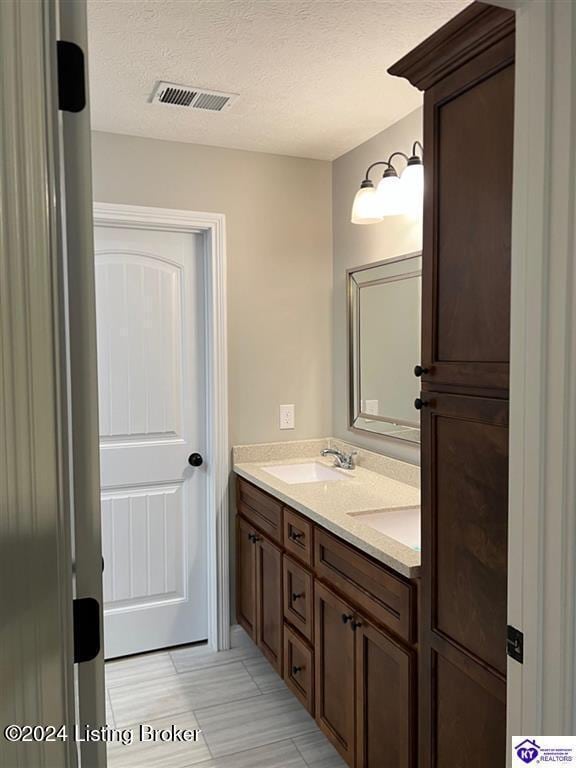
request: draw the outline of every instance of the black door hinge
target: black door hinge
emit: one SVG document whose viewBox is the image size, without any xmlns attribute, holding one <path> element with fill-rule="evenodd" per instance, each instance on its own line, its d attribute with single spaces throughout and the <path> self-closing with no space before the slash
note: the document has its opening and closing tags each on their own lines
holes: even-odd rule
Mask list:
<svg viewBox="0 0 576 768">
<path fill-rule="evenodd" d="M 508 625 L 507 630 L 507 654 L 513 659 L 523 665 L 524 655 L 524 636 L 521 631 L 512 626 Z"/>
<path fill-rule="evenodd" d="M 74 648 L 74 663 L 79 663 L 89 661 L 95 658 L 100 653 L 100 607 L 98 601 L 93 598 L 80 598 L 73 600 L 73 626 Z"/>
<path fill-rule="evenodd" d="M 59 110 L 76 113 L 82 111 L 86 105 L 85 65 L 83 51 L 77 44 L 66 41 L 57 41 L 58 96 L 58 102 Z"/>
</svg>

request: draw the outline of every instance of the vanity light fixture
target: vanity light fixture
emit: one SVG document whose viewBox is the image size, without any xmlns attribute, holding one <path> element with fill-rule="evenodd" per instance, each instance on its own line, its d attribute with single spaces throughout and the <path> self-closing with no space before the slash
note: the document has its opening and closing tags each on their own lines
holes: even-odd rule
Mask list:
<svg viewBox="0 0 576 768">
<path fill-rule="evenodd" d="M 353 203 L 351 221 L 355 224 L 370 224 L 382 221 L 384 217 L 407 213 L 412 214 L 417 213 L 421 210 L 423 198 L 423 146 L 419 141 L 414 141 L 411 156 L 399 151 L 392 153 L 386 161 L 377 161 L 369 166 Z M 382 177 L 376 188 L 370 177 L 370 173 L 375 166 L 386 166 Z M 398 156 L 403 157 L 407 164 L 400 177 L 392 162 L 393 159 Z M 416 154 L 419 149 L 420 155 Z"/>
</svg>

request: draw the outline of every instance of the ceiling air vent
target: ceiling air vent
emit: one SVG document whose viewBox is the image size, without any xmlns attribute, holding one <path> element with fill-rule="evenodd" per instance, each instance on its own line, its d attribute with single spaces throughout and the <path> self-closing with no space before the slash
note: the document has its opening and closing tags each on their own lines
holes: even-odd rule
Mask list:
<svg viewBox="0 0 576 768">
<path fill-rule="evenodd" d="M 216 112 L 224 111 L 230 107 L 237 95 L 188 86 L 165 82 L 158 82 L 151 97 L 151 102 L 157 104 L 166 104 L 194 109 Z"/>
</svg>

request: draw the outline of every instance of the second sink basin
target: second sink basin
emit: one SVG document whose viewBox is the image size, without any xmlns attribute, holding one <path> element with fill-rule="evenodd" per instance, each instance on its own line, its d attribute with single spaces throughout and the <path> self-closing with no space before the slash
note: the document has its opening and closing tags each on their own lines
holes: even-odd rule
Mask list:
<svg viewBox="0 0 576 768">
<path fill-rule="evenodd" d="M 420 506 L 412 506 L 392 509 L 353 513 L 348 513 L 351 517 L 363 523 L 413 549 L 419 551 L 421 542 L 421 511 Z"/>
<path fill-rule="evenodd" d="M 320 482 L 334 482 L 348 479 L 346 474 L 349 470 L 342 470 L 335 468 L 329 467 L 318 462 L 311 461 L 307 463 L 266 466 L 261 467 L 261 469 L 288 484 L 296 484 Z"/>
</svg>

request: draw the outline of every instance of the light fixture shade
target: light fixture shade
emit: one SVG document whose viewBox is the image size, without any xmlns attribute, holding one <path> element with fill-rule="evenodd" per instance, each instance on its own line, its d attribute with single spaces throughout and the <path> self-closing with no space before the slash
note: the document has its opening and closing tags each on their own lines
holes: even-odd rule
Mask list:
<svg viewBox="0 0 576 768">
<path fill-rule="evenodd" d="M 422 211 L 424 191 L 424 168 L 422 163 L 418 158 L 415 162 L 411 157 L 411 160 L 403 172 L 400 180 L 406 213 L 413 215 L 419 215 Z"/>
<path fill-rule="evenodd" d="M 382 178 L 378 185 L 376 192 L 379 202 L 381 216 L 391 216 L 403 214 L 405 208 L 403 196 L 403 191 L 400 179 L 395 172 L 391 173 L 387 171 Z"/>
<path fill-rule="evenodd" d="M 372 182 L 368 180 L 364 180 L 354 199 L 351 217 L 351 222 L 355 224 L 370 224 L 380 222 L 383 217 L 380 207 L 380 201 L 375 188 Z"/>
</svg>

